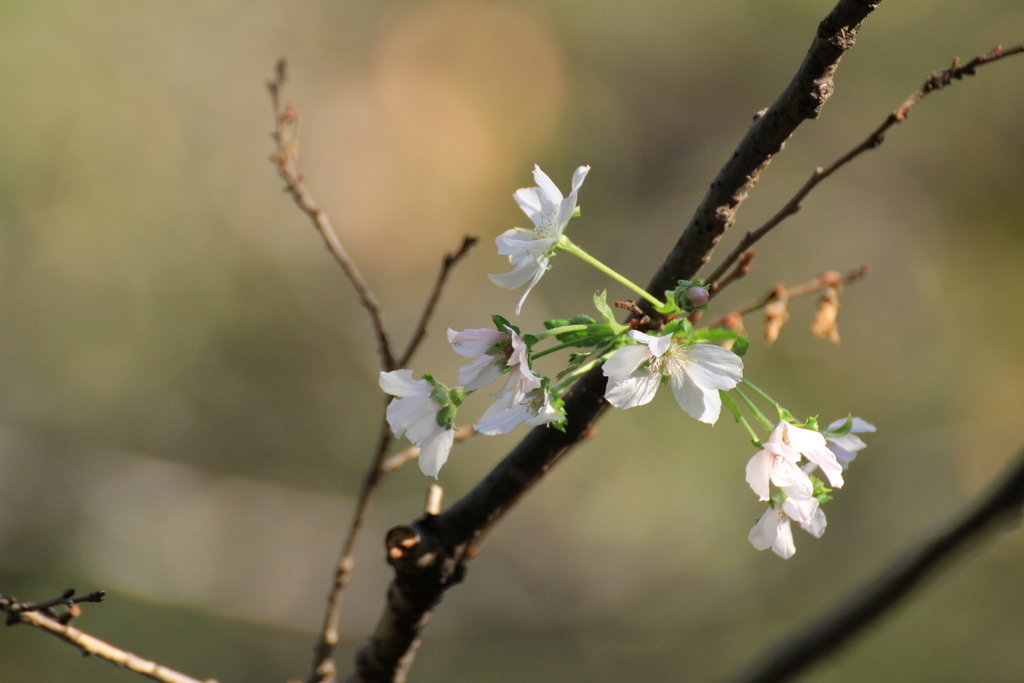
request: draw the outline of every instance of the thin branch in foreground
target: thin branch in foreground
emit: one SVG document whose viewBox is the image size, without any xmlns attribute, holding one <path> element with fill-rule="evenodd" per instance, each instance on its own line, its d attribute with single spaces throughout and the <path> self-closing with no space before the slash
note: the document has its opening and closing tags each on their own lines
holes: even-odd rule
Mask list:
<svg viewBox="0 0 1024 683">
<path fill-rule="evenodd" d="M 708 281 L 712 287 L 741 255 L 778 225 L 801 209 L 801 203 L 815 187 L 858 156 L 881 145 L 888 129 L 906 119 L 911 109 L 928 95 L 968 76 L 976 75 L 978 67 L 1024 52 L 1024 42 L 1005 50 L 1000 45 L 985 55 L 977 57 L 962 65 L 955 58 L 951 67 L 932 74 L 924 84 L 889 115 L 885 121 L 862 142 L 828 166 L 816 168 L 810 177 L 791 199 L 771 218 L 756 230 L 747 233 L 709 277 Z"/>
<path fill-rule="evenodd" d="M 13 616 L 13 624 L 26 624 L 43 630 L 78 648 L 86 656 L 95 656 L 156 681 L 163 683 L 217 683 L 212 680 L 202 681 L 125 651 L 49 616 L 40 611 L 45 603 L 36 605 L 19 603 L 8 596 L 0 596 L 0 610 L 7 611 L 9 617 Z M 73 604 L 98 601 L 96 592 L 76 600 Z M 62 597 L 56 601 L 51 601 L 46 609 L 59 604 L 66 604 L 70 601 Z M 8 625 L 12 624 L 9 618 Z"/>
<path fill-rule="evenodd" d="M 286 79 L 286 61 L 282 58 L 276 63 L 275 77 L 267 82 L 275 117 L 275 127 L 272 136 L 277 148 L 271 159 L 285 183 L 285 190 L 290 194 L 297 205 L 310 219 L 323 238 L 327 247 L 355 289 L 362 305 L 368 311 L 378 341 L 378 353 L 383 369 L 390 371 L 399 367 L 395 359 L 381 310 L 376 298 L 355 263 L 349 255 L 334 230 L 327 214 L 316 202 L 303 181 L 303 175 L 297 170 L 298 156 L 297 128 L 299 115 L 294 106 L 281 104 L 281 91 Z"/>
<path fill-rule="evenodd" d="M 900 558 L 874 580 L 848 597 L 840 606 L 829 609 L 823 617 L 808 624 L 782 642 L 767 648 L 763 657 L 746 673 L 736 679 L 736 683 L 775 683 L 790 680 L 833 653 L 897 606 L 959 552 L 972 543 L 979 543 L 999 530 L 1018 526 L 1024 504 L 1024 451 L 1000 481 L 943 530 Z"/>
</svg>

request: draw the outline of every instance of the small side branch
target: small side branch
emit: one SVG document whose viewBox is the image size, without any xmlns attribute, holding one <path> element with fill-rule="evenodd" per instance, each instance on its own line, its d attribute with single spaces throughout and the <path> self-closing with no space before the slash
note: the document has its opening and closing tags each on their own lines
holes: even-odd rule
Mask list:
<svg viewBox="0 0 1024 683">
<path fill-rule="evenodd" d="M 834 288 L 860 280 L 869 272 L 868 266 L 861 266 L 841 276 L 837 271 L 827 271 L 818 277 L 803 283 L 789 287 L 781 285 L 777 286 L 761 297 L 736 308 L 708 324 L 708 327 L 721 327 L 727 318 L 737 315 L 741 316 L 765 307 L 773 301 L 783 297 L 788 300 L 811 294 L 829 288 Z"/>
<path fill-rule="evenodd" d="M 321 235 L 327 247 L 355 289 L 364 308 L 368 311 L 377 339 L 381 364 L 386 371 L 400 367 L 396 362 L 381 310 L 376 298 L 355 263 L 349 255 L 334 230 L 327 214 L 316 202 L 303 181 L 303 176 L 298 170 L 298 141 L 297 136 L 299 113 L 293 106 L 282 104 L 281 90 L 286 80 L 286 61 L 282 59 L 277 62 L 274 78 L 267 82 L 275 117 L 275 127 L 272 136 L 277 149 L 271 159 L 285 183 L 285 189 L 292 197 L 299 208 L 307 215 Z"/>
<path fill-rule="evenodd" d="M 1024 503 L 1024 452 L 998 483 L 948 527 L 901 558 L 872 582 L 851 596 L 841 606 L 830 609 L 824 617 L 809 624 L 784 642 L 770 647 L 760 662 L 744 675 L 736 679 L 736 683 L 776 683 L 794 678 L 844 645 L 891 611 L 959 552 L 972 543 L 977 543 L 1001 530 L 1018 526 Z"/>
<path fill-rule="evenodd" d="M 42 603 L 21 603 L 8 596 L 0 596 L 0 610 L 8 612 L 7 625 L 26 624 L 43 630 L 78 648 L 83 655 L 97 657 L 161 683 L 217 683 L 211 680 L 202 681 L 125 651 L 62 622 L 62 616 L 55 618 L 45 613 L 57 605 L 69 605 L 68 615 L 82 602 L 96 602 L 102 599 L 102 592 L 93 593 L 76 599 L 66 593 L 60 598 Z"/>
<path fill-rule="evenodd" d="M 876 148 L 881 145 L 889 129 L 907 118 L 911 109 L 928 95 L 966 77 L 976 75 L 978 67 L 1024 52 L 1024 42 L 1005 50 L 999 45 L 986 55 L 977 57 L 962 65 L 955 58 L 951 67 L 934 73 L 922 86 L 891 113 L 884 122 L 863 141 L 829 165 L 816 168 L 810 177 L 791 199 L 773 216 L 756 230 L 747 233 L 740 242 L 707 279 L 713 286 L 747 250 L 785 220 L 799 211 L 803 200 L 822 182 L 844 166 L 865 152 Z"/>
</svg>

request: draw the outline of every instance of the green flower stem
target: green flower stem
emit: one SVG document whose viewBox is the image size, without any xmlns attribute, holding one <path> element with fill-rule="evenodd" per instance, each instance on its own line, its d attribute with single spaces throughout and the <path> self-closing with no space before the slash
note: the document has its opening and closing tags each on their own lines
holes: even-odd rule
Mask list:
<svg viewBox="0 0 1024 683">
<path fill-rule="evenodd" d="M 748 407 L 758 420 L 761 425 L 769 432 L 773 429 L 773 425 L 760 411 L 749 397 L 747 397 L 745 393 L 737 387 L 731 390 Z"/>
<path fill-rule="evenodd" d="M 779 404 L 770 396 L 765 392 L 745 379 L 741 379 L 741 383 L 748 387 L 760 397 L 774 407 Z"/>
<path fill-rule="evenodd" d="M 756 446 L 760 446 L 760 439 L 749 423 L 743 415 L 739 407 L 728 393 L 720 390 L 720 394 L 723 403 L 732 413 L 736 422 L 742 426 L 751 438 L 752 443 Z"/>
<path fill-rule="evenodd" d="M 651 295 L 644 289 L 629 280 L 620 274 L 604 264 L 586 252 L 563 236 L 557 245 L 559 249 L 575 255 L 584 261 L 639 295 L 657 307 L 662 308 L 666 305 Z"/>
<path fill-rule="evenodd" d="M 603 354 L 584 364 L 565 377 L 560 383 L 553 388 L 554 392 L 559 396 L 574 383 L 577 379 L 605 361 L 611 352 Z"/>
<path fill-rule="evenodd" d="M 566 333 L 572 332 L 606 330 L 610 332 L 610 326 L 603 324 L 578 324 L 574 325 L 569 325 L 558 327 L 533 335 L 539 341 L 551 337 Z"/>
<path fill-rule="evenodd" d="M 586 346 L 594 342 L 598 342 L 607 339 L 607 335 L 593 335 L 591 336 L 583 337 L 572 341 L 563 343 L 538 352 L 530 356 L 531 360 L 535 360 L 542 357 L 567 348 Z"/>
</svg>

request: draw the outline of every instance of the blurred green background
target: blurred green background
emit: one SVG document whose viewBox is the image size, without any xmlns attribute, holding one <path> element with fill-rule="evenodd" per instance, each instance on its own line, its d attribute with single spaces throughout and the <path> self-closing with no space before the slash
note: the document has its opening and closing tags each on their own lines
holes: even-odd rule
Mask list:
<svg viewBox="0 0 1024 683">
<path fill-rule="evenodd" d="M 453 381 L 461 360 L 446 347 L 443 328 L 485 327 L 492 312 L 510 315 L 519 294 L 493 287 L 485 274 L 508 270 L 492 246 L 495 235 L 525 220 L 510 197 L 538 162 L 564 189 L 576 165 L 591 164 L 571 237 L 628 276 L 646 282 L 756 112 L 771 103 L 796 69 L 830 3 L 818 0 L 401 2 L 6 2 L 0 8 L 0 592 L 44 600 L 66 588 L 109 590 L 107 604 L 87 606 L 80 628 L 196 677 L 255 683 L 305 677 L 332 567 L 382 409 L 373 339 L 355 295 L 268 163 L 272 118 L 264 84 L 280 55 L 291 61 L 286 97 L 302 112 L 302 170 L 380 298 L 400 348 L 443 256 L 468 232 L 482 243 L 455 273 L 414 369 Z M 797 530 L 797 555 L 788 561 L 751 549 L 746 534 L 762 508 L 742 479 L 750 442 L 725 418 L 714 430 L 685 417 L 667 394 L 642 411 L 616 412 L 500 527 L 437 612 L 410 678 L 415 681 L 718 681 L 871 576 L 994 481 L 1023 442 L 1024 58 L 1016 57 L 927 99 L 885 143 L 815 191 L 800 213 L 759 246 L 754 272 L 714 303 L 718 313 L 784 283 L 869 263 L 871 275 L 843 293 L 840 348 L 810 337 L 813 298 L 796 301 L 781 340 L 767 348 L 755 315 L 746 375 L 798 413 L 830 421 L 851 411 L 879 426 L 828 509 L 829 531 L 818 541 Z M 824 117 L 803 126 L 762 178 L 725 245 L 772 214 L 810 174 L 861 140 L 936 68 L 1024 39 L 1024 5 L 1017 0 L 883 2 L 843 61 Z M 1015 532 L 979 548 L 807 681 L 1003 681 L 1024 679 L 1024 536 Z M 371 514 L 343 618 L 342 669 L 375 622 L 388 577 L 380 541 L 385 530 L 418 515 L 428 481 L 412 465 L 385 482 Z M 26 627 L 0 632 L 0 679 L 6 682 L 140 680 Z M 530 330 L 546 318 L 589 311 L 590 292 L 609 283 L 565 255 L 530 298 L 520 320 Z M 522 435 L 518 432 L 457 447 L 440 477 L 450 501 L 471 487 Z M 483 411 L 482 401 L 467 403 L 467 419 Z"/>
</svg>

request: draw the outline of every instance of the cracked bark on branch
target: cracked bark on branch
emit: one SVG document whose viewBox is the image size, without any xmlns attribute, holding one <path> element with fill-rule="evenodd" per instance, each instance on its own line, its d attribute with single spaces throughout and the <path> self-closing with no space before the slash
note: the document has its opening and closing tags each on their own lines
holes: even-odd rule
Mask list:
<svg viewBox="0 0 1024 683">
<path fill-rule="evenodd" d="M 567 423 L 565 432 L 539 427 L 530 432 L 494 470 L 451 508 L 438 516 L 428 515 L 406 526 L 393 529 L 386 541 L 388 560 L 397 574 L 388 589 L 386 605 L 373 635 L 358 653 L 355 670 L 347 680 L 351 683 L 403 681 L 419 641 L 419 634 L 446 591 L 464 578 L 465 562 L 474 555 L 479 542 L 495 523 L 574 446 L 584 439 L 607 405 L 603 398 L 606 379 L 599 368 L 582 377 L 565 396 Z M 834 89 L 832 78 L 841 56 L 852 46 L 861 23 L 882 0 L 841 0 L 821 23 L 816 36 L 795 77 L 774 104 L 754 122 L 732 156 L 718 174 L 681 237 L 647 287 L 652 294 L 674 287 L 677 280 L 693 278 L 707 261 L 723 233 L 734 223 L 736 211 L 767 165 L 802 121 L 816 117 Z"/>
</svg>

